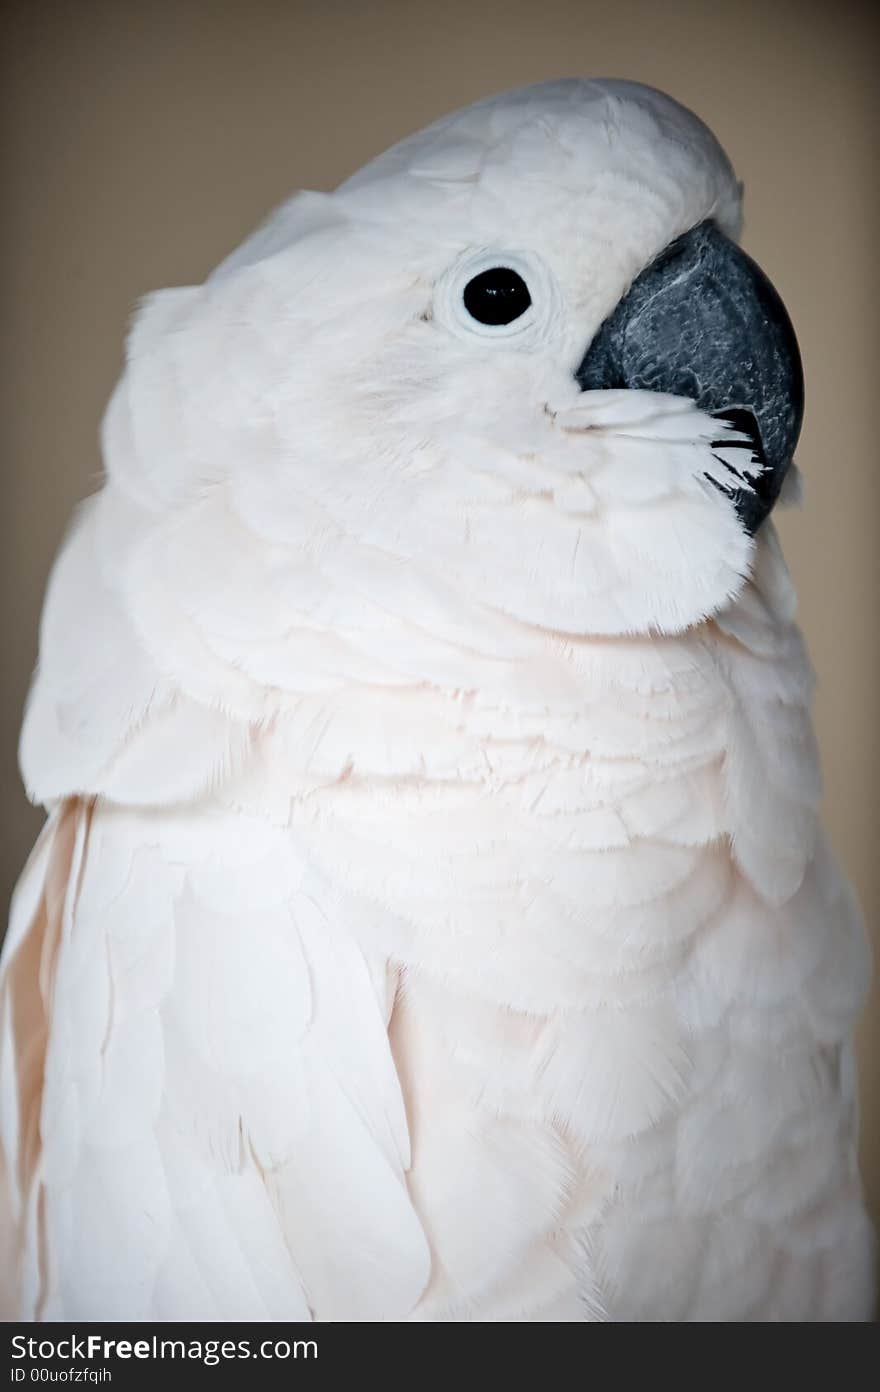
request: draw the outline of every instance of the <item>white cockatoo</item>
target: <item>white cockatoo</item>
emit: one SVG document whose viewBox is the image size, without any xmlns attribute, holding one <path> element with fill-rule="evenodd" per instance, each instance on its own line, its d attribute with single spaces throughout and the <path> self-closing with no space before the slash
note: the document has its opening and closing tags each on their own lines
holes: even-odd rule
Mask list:
<svg viewBox="0 0 880 1392">
<path fill-rule="evenodd" d="M 107 481 L 81 512 L 52 575 L 20 753 L 27 790 L 50 814 L 15 897 L 2 977 L 2 1124 L 16 1310 L 23 1319 L 414 1321 L 850 1320 L 869 1317 L 873 1246 L 855 1161 L 856 1098 L 850 1037 L 869 968 L 857 909 L 817 827 L 818 770 L 809 712 L 811 677 L 770 512 L 789 466 L 802 414 L 800 366 L 791 325 L 770 283 L 737 246 L 741 193 L 710 131 L 673 100 L 632 82 L 567 80 L 491 99 L 441 121 L 382 155 L 331 194 L 299 193 L 201 286 L 160 291 L 141 306 L 102 432 Z"/>
</svg>

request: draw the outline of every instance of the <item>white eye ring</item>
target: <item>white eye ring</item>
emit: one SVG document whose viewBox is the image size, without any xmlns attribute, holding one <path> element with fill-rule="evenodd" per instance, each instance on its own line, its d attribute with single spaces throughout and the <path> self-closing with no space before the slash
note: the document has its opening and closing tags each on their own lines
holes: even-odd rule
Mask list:
<svg viewBox="0 0 880 1392">
<path fill-rule="evenodd" d="M 563 298 L 557 282 L 545 264 L 533 253 L 488 247 L 475 252 L 469 251 L 456 260 L 439 279 L 434 290 L 433 317 L 461 338 L 503 342 L 507 348 L 535 349 L 548 342 L 558 328 L 563 310 Z M 467 285 L 483 272 L 498 268 L 510 268 L 521 277 L 528 289 L 531 302 L 523 313 L 506 324 L 485 324 L 474 318 L 465 307 L 464 294 Z"/>
</svg>

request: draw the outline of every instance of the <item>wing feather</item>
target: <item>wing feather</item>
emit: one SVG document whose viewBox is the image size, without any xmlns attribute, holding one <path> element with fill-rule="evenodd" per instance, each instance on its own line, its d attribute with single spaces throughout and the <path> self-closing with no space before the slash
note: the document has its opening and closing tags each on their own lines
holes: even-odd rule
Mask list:
<svg viewBox="0 0 880 1392">
<path fill-rule="evenodd" d="M 401 1319 L 415 1306 L 430 1274 L 429 1247 L 408 1192 L 409 1139 L 403 1101 L 387 1033 L 395 980 L 383 964 L 368 962 L 343 921 L 320 911 L 292 870 L 298 861 L 288 838 L 267 822 L 232 813 L 156 813 L 72 802 L 57 811 L 21 885 L 2 984 L 3 1147 L 10 1170 L 12 1211 L 22 1234 L 23 1310 L 29 1318 Z M 239 891 L 256 867 L 260 881 L 251 906 Z"/>
</svg>

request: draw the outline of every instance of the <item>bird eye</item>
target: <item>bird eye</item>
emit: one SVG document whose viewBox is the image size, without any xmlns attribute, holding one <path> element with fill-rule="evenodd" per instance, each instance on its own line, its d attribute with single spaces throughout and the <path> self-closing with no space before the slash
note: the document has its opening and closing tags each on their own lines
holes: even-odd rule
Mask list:
<svg viewBox="0 0 880 1392">
<path fill-rule="evenodd" d="M 524 352 L 540 351 L 564 330 L 566 302 L 552 271 L 532 249 L 488 246 L 467 249 L 438 276 L 434 284 L 431 321 L 467 342 L 482 341 L 484 347 L 492 345 L 502 350 Z"/>
<path fill-rule="evenodd" d="M 508 267 L 496 267 L 486 270 L 472 278 L 464 288 L 463 297 L 464 305 L 471 317 L 480 323 L 491 326 L 501 326 L 509 324 L 523 315 L 532 303 L 529 289 L 522 277 L 514 270 Z"/>
</svg>

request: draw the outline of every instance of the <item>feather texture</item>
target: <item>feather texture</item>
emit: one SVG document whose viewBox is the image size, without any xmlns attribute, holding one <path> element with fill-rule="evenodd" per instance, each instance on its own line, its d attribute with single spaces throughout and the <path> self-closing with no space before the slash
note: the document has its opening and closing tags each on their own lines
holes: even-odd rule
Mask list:
<svg viewBox="0 0 880 1392">
<path fill-rule="evenodd" d="M 748 538 L 729 499 L 709 482 L 720 425 L 683 398 L 621 391 L 579 393 L 572 376 L 580 351 L 640 268 L 676 234 L 710 215 L 735 232 L 739 199 L 727 161 L 693 116 L 644 88 L 575 82 L 482 105 L 398 148 L 331 195 L 300 195 L 200 287 L 161 293 L 142 308 L 104 428 L 107 485 L 84 509 L 52 576 L 21 752 L 28 791 L 54 811 L 18 893 L 0 985 L 2 1140 L 14 1227 L 17 1309 L 28 1319 L 598 1320 L 855 1318 L 870 1309 L 870 1236 L 857 1183 L 849 1038 L 867 974 L 858 912 L 817 827 L 818 763 L 808 714 L 812 681 L 772 525 Z M 549 288 L 526 342 L 469 341 L 453 312 L 462 267 L 511 228 Z"/>
</svg>

